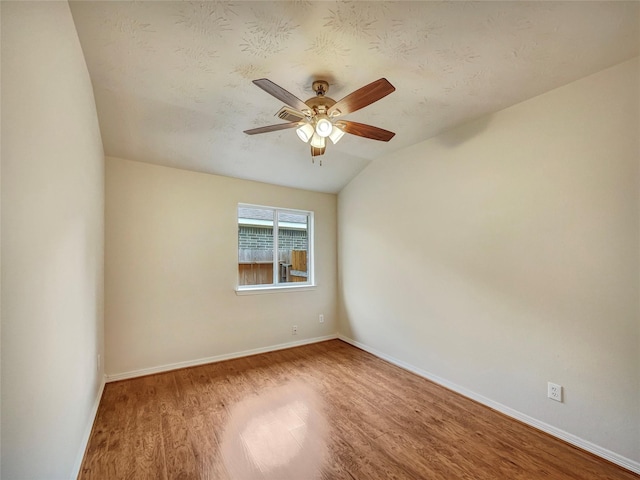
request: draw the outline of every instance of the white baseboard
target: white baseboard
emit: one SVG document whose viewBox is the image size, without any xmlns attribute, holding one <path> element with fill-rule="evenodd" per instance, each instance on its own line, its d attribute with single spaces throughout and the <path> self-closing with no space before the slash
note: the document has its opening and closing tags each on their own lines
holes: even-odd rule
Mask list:
<svg viewBox="0 0 640 480">
<path fill-rule="evenodd" d="M 407 363 L 397 359 L 366 345 L 338 333 L 339 339 L 370 353 L 377 357 L 429 380 L 508 416 L 562 440 L 579 448 L 609 461 L 635 473 L 640 474 L 640 463 L 630 459 L 548 424 L 492 400 Z"/>
<path fill-rule="evenodd" d="M 325 336 L 318 337 L 264 347 L 232 353 L 214 356 L 169 364 L 126 372 L 106 375 L 106 383 L 149 375 L 184 368 L 202 365 L 269 352 L 320 342 L 338 338 L 338 334 L 333 334 Z"/>
<path fill-rule="evenodd" d="M 71 478 L 78 478 L 86 450 L 88 445 L 100 402 L 106 383 L 106 376 L 103 376 L 90 414 L 90 420 L 87 424 L 82 438 L 81 445 L 74 464 Z"/>
</svg>

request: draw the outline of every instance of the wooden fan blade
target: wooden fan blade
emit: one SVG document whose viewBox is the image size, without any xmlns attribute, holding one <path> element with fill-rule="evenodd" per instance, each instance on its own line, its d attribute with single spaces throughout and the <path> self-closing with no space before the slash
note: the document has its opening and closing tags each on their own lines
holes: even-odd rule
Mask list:
<svg viewBox="0 0 640 480">
<path fill-rule="evenodd" d="M 326 149 L 326 146 L 321 148 L 317 147 L 311 146 L 311 153 L 312 157 L 319 156 L 324 154 Z"/>
<path fill-rule="evenodd" d="M 395 91 L 395 87 L 389 82 L 384 77 L 353 92 L 340 100 L 328 109 L 328 116 L 337 111 L 342 115 L 348 114 L 354 112 L 375 102 Z"/>
<path fill-rule="evenodd" d="M 373 126 L 351 121 L 340 121 L 340 128 L 347 133 L 371 139 L 387 142 L 395 136 L 394 132 L 389 131 Z"/>
<path fill-rule="evenodd" d="M 255 80 L 253 80 L 253 83 L 268 93 L 295 109 L 301 111 L 310 109 L 305 103 L 294 95 L 266 78 Z"/>
<path fill-rule="evenodd" d="M 244 133 L 251 135 L 270 132 L 298 127 L 300 124 L 300 122 L 288 122 L 290 123 L 276 124 L 268 126 L 260 127 L 244 131 Z"/>
</svg>

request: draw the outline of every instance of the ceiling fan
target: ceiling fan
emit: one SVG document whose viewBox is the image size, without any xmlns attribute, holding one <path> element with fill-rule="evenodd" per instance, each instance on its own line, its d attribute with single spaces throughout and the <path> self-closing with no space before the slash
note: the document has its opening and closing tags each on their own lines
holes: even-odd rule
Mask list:
<svg viewBox="0 0 640 480">
<path fill-rule="evenodd" d="M 266 78 L 252 81 L 260 88 L 286 104 L 276 114 L 279 118 L 289 122 L 245 130 L 244 133 L 251 135 L 287 129 L 296 128 L 297 135 L 303 141 L 310 144 L 312 158 L 325 153 L 327 136 L 335 145 L 345 133 L 348 133 L 366 138 L 387 142 L 396 134 L 374 126 L 340 119 L 342 116 L 359 110 L 381 99 L 394 91 L 395 87 L 383 77 L 351 93 L 337 102 L 326 95 L 329 87 L 328 81 L 320 80 L 314 81 L 312 87 L 316 95 L 304 102 L 286 90 Z"/>
</svg>

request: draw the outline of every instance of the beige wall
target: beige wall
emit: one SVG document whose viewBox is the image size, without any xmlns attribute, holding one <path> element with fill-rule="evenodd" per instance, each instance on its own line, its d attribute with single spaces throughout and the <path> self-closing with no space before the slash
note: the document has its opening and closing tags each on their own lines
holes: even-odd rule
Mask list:
<svg viewBox="0 0 640 480">
<path fill-rule="evenodd" d="M 640 462 L 639 239 L 639 66 L 637 58 L 456 129 L 371 164 L 339 194 L 340 331 L 349 338 L 432 375 L 635 462 Z M 564 404 L 546 399 L 547 380 L 565 387 Z"/>
<path fill-rule="evenodd" d="M 336 196 L 169 168 L 108 157 L 106 169 L 105 304 L 107 375 L 119 375 L 257 349 L 336 334 L 336 201 Z M 316 282 L 318 286 L 315 290 L 241 296 L 236 295 L 237 269 L 237 206 L 238 202 L 315 211 Z M 299 329 L 298 335 L 291 336 L 291 327 L 294 323 Z M 323 312 L 326 322 L 320 325 L 318 317 Z"/>
<path fill-rule="evenodd" d="M 91 85 L 67 2 L 3 2 L 2 7 L 2 199 L 1 370 L 2 479 L 58 479 L 75 477 L 92 421 L 103 378 L 102 369 L 97 366 L 97 355 L 103 351 L 102 295 L 103 283 L 103 155 Z"/>
</svg>

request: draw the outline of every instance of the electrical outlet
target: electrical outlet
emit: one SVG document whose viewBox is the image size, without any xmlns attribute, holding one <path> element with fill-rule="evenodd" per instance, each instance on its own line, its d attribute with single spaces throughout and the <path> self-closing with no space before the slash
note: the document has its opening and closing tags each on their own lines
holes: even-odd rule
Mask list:
<svg viewBox="0 0 640 480">
<path fill-rule="evenodd" d="M 292 328 L 292 335 L 297 335 L 298 330 L 298 326 L 297 325 L 293 325 Z"/>
<path fill-rule="evenodd" d="M 324 323 L 324 316 L 325 315 L 321 314 L 319 316 L 319 323 Z"/>
<path fill-rule="evenodd" d="M 562 402 L 562 386 L 549 382 L 548 383 L 548 389 L 547 396 L 551 399 L 560 402 Z"/>
</svg>

